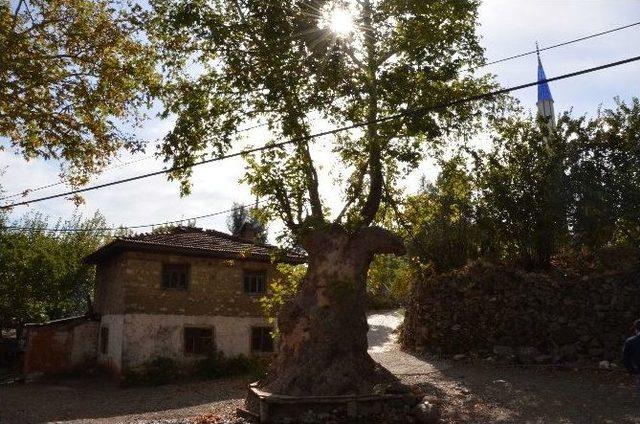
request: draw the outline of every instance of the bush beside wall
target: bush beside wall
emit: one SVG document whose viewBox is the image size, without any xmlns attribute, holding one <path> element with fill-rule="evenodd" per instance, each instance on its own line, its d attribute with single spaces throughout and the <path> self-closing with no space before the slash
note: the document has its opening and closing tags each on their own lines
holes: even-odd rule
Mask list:
<svg viewBox="0 0 640 424">
<path fill-rule="evenodd" d="M 478 262 L 456 271 L 415 283 L 407 306 L 405 319 L 400 338 L 405 348 L 449 355 L 462 354 L 476 354 L 485 357 L 504 357 L 521 362 L 537 362 L 618 361 L 623 341 L 630 335 L 632 322 L 640 316 L 640 274 L 629 271 L 603 271 L 596 274 L 579 275 L 556 270 L 545 273 L 534 273 Z"/>
<path fill-rule="evenodd" d="M 256 380 L 262 378 L 271 359 L 270 356 L 259 357 L 240 355 L 229 357 L 220 352 L 216 352 L 193 363 L 193 369 L 181 369 L 173 359 L 165 357 L 156 357 L 146 362 L 141 366 L 135 369 L 124 370 L 122 382 L 124 386 L 154 386 L 172 383 L 181 378 L 195 377 L 205 379 L 213 379 L 237 376 L 246 376 Z"/>
</svg>

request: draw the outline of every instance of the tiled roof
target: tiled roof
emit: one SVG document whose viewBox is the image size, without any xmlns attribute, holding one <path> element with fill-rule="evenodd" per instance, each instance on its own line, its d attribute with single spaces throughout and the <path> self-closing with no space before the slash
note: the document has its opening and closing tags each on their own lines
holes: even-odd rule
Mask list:
<svg viewBox="0 0 640 424">
<path fill-rule="evenodd" d="M 123 237 L 118 238 L 94 252 L 84 260 L 89 263 L 97 263 L 113 254 L 128 250 L 138 250 L 173 253 L 198 256 L 207 256 L 232 259 L 244 259 L 270 261 L 275 257 L 277 262 L 303 263 L 307 260 L 304 254 L 293 252 L 285 252 L 275 246 L 265 244 L 255 243 L 241 238 L 217 231 L 191 227 L 179 227 L 163 233 L 149 233 Z"/>
</svg>

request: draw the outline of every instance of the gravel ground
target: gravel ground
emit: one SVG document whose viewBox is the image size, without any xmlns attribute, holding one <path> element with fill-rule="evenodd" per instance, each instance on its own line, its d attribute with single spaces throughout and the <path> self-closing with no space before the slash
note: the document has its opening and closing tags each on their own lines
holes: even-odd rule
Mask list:
<svg viewBox="0 0 640 424">
<path fill-rule="evenodd" d="M 578 424 L 601 423 L 640 423 L 640 394 L 636 394 L 628 377 L 620 372 L 559 370 L 541 367 L 521 368 L 475 362 L 439 360 L 435 358 L 420 357 L 398 350 L 395 330 L 404 317 L 398 310 L 370 314 L 369 346 L 372 357 L 396 374 L 404 383 L 419 386 L 442 401 L 444 423 L 557 423 Z M 0 424 L 21 424 L 50 422 L 83 423 L 190 424 L 195 422 L 188 417 L 202 417 L 196 424 L 242 424 L 233 417 L 235 409 L 242 405 L 248 381 L 243 379 L 228 379 L 216 381 L 178 384 L 147 388 L 121 388 L 114 384 L 98 380 L 69 380 L 56 384 L 16 384 L 0 386 Z M 225 421 L 216 421 L 216 417 L 222 417 Z"/>
<path fill-rule="evenodd" d="M 144 423 L 151 420 L 158 422 L 172 422 L 165 420 L 181 419 L 213 412 L 220 415 L 230 417 L 234 415 L 236 408 L 242 405 L 248 381 L 244 379 L 228 379 L 203 382 L 183 383 L 154 387 L 121 388 L 116 384 L 99 379 L 93 380 L 66 380 L 57 384 L 15 384 L 8 386 L 0 386 L 0 424 L 21 424 L 54 422 L 77 423 Z"/>
</svg>

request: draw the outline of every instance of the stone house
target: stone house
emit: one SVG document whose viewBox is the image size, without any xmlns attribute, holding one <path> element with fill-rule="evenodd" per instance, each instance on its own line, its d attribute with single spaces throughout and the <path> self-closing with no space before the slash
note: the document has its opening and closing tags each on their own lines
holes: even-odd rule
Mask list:
<svg viewBox="0 0 640 424">
<path fill-rule="evenodd" d="M 50 363 L 46 358 L 54 348 L 40 349 L 36 346 L 50 345 L 54 339 L 64 340 L 66 345 L 57 356 L 66 358 L 67 368 L 93 361 L 117 374 L 128 368 L 134 368 L 157 356 L 168 357 L 185 366 L 215 350 L 229 355 L 259 355 L 271 352 L 273 348 L 269 327 L 263 317 L 258 300 L 265 295 L 270 280 L 277 276 L 275 262 L 302 264 L 306 258 L 300 254 L 283 252 L 273 246 L 252 242 L 246 237 L 236 237 L 217 231 L 186 227 L 180 227 L 163 233 L 153 233 L 117 238 L 87 257 L 85 262 L 96 265 L 96 283 L 92 314 L 84 318 L 49 324 L 27 327 L 27 354 L 25 358 L 25 372 L 51 372 L 51 367 L 39 370 L 37 364 Z M 82 352 L 81 361 L 71 361 L 72 352 Z M 72 337 L 79 332 L 81 337 Z"/>
</svg>

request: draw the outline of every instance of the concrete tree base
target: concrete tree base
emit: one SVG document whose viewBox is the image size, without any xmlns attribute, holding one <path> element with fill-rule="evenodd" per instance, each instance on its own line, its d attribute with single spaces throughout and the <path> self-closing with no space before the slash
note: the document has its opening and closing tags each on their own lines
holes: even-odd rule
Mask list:
<svg viewBox="0 0 640 424">
<path fill-rule="evenodd" d="M 249 387 L 246 402 L 247 411 L 239 411 L 250 415 L 262 423 L 273 423 L 271 424 L 302 422 L 323 422 L 325 418 L 333 417 L 343 419 L 359 419 L 381 414 L 386 411 L 393 410 L 403 411 L 405 407 L 414 403 L 413 399 L 408 399 L 407 395 L 395 394 L 350 395 L 328 396 L 293 396 L 274 394 L 258 388 L 256 383 L 251 383 Z"/>
</svg>

